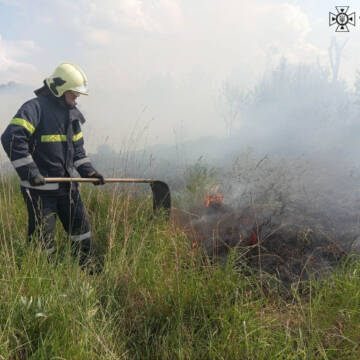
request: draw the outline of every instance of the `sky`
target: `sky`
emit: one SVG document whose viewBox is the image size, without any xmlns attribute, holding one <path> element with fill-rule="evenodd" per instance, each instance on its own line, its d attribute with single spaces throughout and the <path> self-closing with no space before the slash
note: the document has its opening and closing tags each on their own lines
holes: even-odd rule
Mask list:
<svg viewBox="0 0 360 360">
<path fill-rule="evenodd" d="M 224 82 L 230 81 L 243 89 L 250 89 L 265 72 L 272 69 L 284 58 L 290 63 L 316 63 L 329 68 L 328 48 L 333 37 L 341 44 L 345 43 L 339 76 L 346 81 L 349 87 L 353 86 L 356 72 L 360 67 L 360 2 L 348 1 L 349 12 L 357 12 L 357 24 L 347 33 L 335 33 L 335 27 L 329 27 L 328 11 L 336 13 L 337 2 L 330 1 L 230 0 L 104 0 L 100 1 L 82 0 L 73 1 L 67 0 L 0 0 L 0 85 L 12 81 L 27 85 L 29 89 L 40 87 L 44 79 L 62 62 L 74 62 L 84 69 L 89 79 L 90 96 L 80 97 L 79 106 L 87 119 L 85 130 L 89 150 L 94 150 L 101 142 L 117 148 L 160 144 L 175 144 L 209 135 L 226 136 L 226 130 L 219 102 L 221 88 Z M 32 96 L 30 91 L 18 97 L 10 107 L 0 103 L 0 127 L 4 127 L 20 105 Z"/>
</svg>

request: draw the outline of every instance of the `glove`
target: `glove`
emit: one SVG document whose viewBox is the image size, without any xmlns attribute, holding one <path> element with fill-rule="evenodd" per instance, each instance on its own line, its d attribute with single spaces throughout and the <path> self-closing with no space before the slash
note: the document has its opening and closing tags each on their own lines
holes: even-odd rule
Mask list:
<svg viewBox="0 0 360 360">
<path fill-rule="evenodd" d="M 38 174 L 29 179 L 29 182 L 31 186 L 36 186 L 45 185 L 46 183 L 44 177 L 40 174 Z"/>
<path fill-rule="evenodd" d="M 98 185 L 104 185 L 105 183 L 105 181 L 103 175 L 102 175 L 96 171 L 94 171 L 88 174 L 89 179 L 90 178 L 98 178 L 99 180 L 99 181 L 92 183 L 97 186 Z"/>
</svg>

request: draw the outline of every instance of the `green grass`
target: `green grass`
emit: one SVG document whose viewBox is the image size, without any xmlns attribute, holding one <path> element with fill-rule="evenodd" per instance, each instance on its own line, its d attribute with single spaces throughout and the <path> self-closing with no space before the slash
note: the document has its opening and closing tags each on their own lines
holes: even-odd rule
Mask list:
<svg viewBox="0 0 360 360">
<path fill-rule="evenodd" d="M 1 179 L 0 187 L 0 359 L 235 359 L 360 359 L 360 263 L 352 259 L 337 268 L 330 277 L 322 280 L 313 280 L 303 286 L 301 295 L 294 286 L 291 295 L 284 296 L 267 276 L 260 278 L 258 274 L 236 266 L 240 254 L 232 252 L 225 266 L 214 263 L 191 250 L 191 241 L 176 225 L 161 218 L 154 219 L 151 215 L 151 198 L 143 194 L 86 186 L 80 189 L 91 219 L 95 258 L 103 267 L 103 273 L 92 276 L 80 269 L 72 257 L 66 235 L 59 225 L 56 233 L 57 253 L 55 259 L 49 263 L 44 254 L 35 246 L 26 246 L 27 213 L 17 184 L 13 179 Z"/>
</svg>

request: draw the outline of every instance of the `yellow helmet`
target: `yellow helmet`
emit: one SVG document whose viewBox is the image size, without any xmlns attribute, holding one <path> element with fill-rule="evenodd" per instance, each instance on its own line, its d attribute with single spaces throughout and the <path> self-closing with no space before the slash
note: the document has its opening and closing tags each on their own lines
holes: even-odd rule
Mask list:
<svg viewBox="0 0 360 360">
<path fill-rule="evenodd" d="M 45 79 L 47 85 L 53 94 L 57 97 L 61 97 L 66 91 L 70 90 L 84 95 L 88 95 L 88 87 L 87 78 L 85 74 L 80 67 L 74 64 L 70 63 L 61 63 L 55 70 L 53 74 L 49 77 Z"/>
</svg>

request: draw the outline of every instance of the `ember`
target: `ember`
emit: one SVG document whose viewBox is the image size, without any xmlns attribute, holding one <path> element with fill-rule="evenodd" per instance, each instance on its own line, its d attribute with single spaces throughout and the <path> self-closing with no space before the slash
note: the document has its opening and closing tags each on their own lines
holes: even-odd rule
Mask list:
<svg viewBox="0 0 360 360">
<path fill-rule="evenodd" d="M 206 205 L 207 208 L 211 206 L 215 206 L 223 204 L 224 196 L 224 195 L 220 193 L 217 193 L 205 199 Z"/>
</svg>

